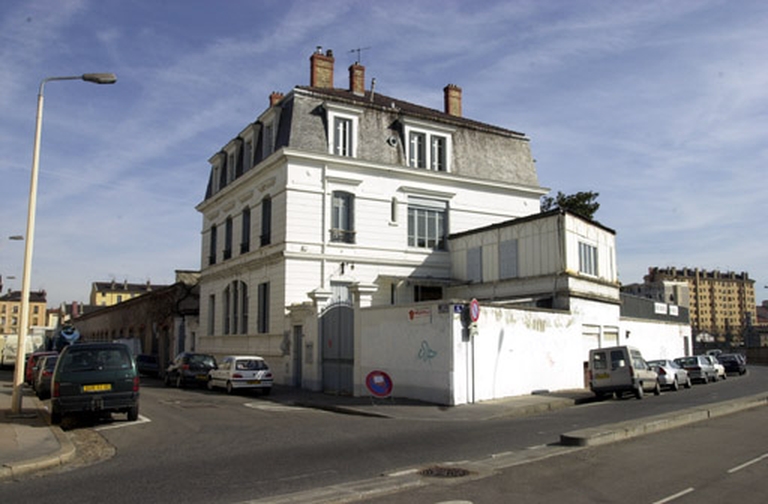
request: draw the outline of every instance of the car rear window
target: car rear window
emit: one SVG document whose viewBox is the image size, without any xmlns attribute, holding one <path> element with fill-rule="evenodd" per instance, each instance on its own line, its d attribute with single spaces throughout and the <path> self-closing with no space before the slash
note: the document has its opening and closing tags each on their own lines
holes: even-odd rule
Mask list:
<svg viewBox="0 0 768 504">
<path fill-rule="evenodd" d="M 213 357 L 209 355 L 191 355 L 189 358 L 189 364 L 202 364 L 207 366 L 214 367 L 215 365 L 215 361 Z"/>
<path fill-rule="evenodd" d="M 237 370 L 249 370 L 253 371 L 264 370 L 269 369 L 265 361 L 257 359 L 240 359 L 236 361 L 236 366 L 235 366 Z"/>
<path fill-rule="evenodd" d="M 111 348 L 109 349 L 94 349 L 70 351 L 62 358 L 61 369 L 65 372 L 76 372 L 98 370 L 110 370 L 127 369 L 131 367 L 131 363 L 130 358 L 127 352 L 118 348 Z"/>
</svg>

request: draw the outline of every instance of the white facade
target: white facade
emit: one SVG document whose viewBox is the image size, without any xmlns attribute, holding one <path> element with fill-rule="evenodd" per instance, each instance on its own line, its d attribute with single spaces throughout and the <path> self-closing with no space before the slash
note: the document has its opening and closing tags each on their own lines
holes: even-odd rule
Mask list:
<svg viewBox="0 0 768 504">
<path fill-rule="evenodd" d="M 374 307 L 356 312 L 367 331 L 355 341 L 361 348 L 355 371 L 356 395 L 373 395 L 366 387 L 365 377 L 372 371 L 383 371 L 391 377 L 394 396 L 415 398 L 440 404 L 458 405 L 528 394 L 538 390 L 557 390 L 578 389 L 586 387 L 584 371 L 590 348 L 629 344 L 639 348 L 647 359 L 685 356 L 686 340 L 690 341 L 690 326 L 621 319 L 617 313 L 602 312 L 598 302 L 583 302 L 575 313 L 525 308 L 510 308 L 482 304 L 479 319 L 469 334 L 465 331 L 460 312 L 466 307 L 461 302 L 447 301 L 399 307 Z"/>
</svg>

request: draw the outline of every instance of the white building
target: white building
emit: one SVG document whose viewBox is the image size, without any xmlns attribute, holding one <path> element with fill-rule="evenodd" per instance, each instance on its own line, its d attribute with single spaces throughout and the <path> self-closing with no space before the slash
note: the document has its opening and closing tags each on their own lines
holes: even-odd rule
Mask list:
<svg viewBox="0 0 768 504">
<path fill-rule="evenodd" d="M 334 55 L 318 51 L 310 57 L 310 86 L 297 86 L 288 94 L 272 93 L 269 108 L 210 159 L 211 173 L 205 199 L 197 208 L 203 214 L 200 289 L 200 331 L 195 350 L 215 354 L 252 353 L 264 356 L 272 366 L 277 382 L 336 393 L 365 394 L 365 379 L 370 369 L 385 367 L 400 355 L 401 328 L 393 317 L 402 311 L 412 323 L 437 322 L 452 355 L 460 358 L 462 342 L 443 329 L 460 324 L 461 298 L 524 303 L 559 310 L 561 318 L 579 314 L 579 321 L 602 337 L 618 339 L 620 300 L 616 275 L 614 232 L 595 223 L 559 211 L 537 218 L 540 197 L 549 191 L 539 186 L 528 138 L 520 133 L 461 117 L 461 89 L 450 84 L 443 89 L 445 110 L 432 110 L 365 89 L 364 68 L 356 63 L 349 67 L 349 88 L 334 88 Z M 451 360 L 436 383 L 419 385 L 423 375 L 403 361 L 408 378 L 396 377 L 406 395 L 453 404 L 498 396 L 470 394 L 456 382 L 457 362 Z M 572 348 L 585 347 L 580 324 Z M 501 388 L 498 394 L 518 393 L 518 388 Z M 574 376 L 557 383 L 574 386 Z M 580 350 L 573 357 L 580 370 Z"/>
</svg>

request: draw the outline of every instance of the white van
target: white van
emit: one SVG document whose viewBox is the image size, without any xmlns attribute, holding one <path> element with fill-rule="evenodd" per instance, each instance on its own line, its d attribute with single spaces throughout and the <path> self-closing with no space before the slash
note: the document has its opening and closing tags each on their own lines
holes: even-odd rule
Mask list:
<svg viewBox="0 0 768 504">
<path fill-rule="evenodd" d="M 630 346 L 617 346 L 590 350 L 589 355 L 589 378 L 590 388 L 598 398 L 613 393 L 617 398 L 621 398 L 625 392 L 632 392 L 637 399 L 642 399 L 645 392 L 652 392 L 658 396 L 661 391 L 657 373 L 651 369 L 638 349 Z"/>
</svg>

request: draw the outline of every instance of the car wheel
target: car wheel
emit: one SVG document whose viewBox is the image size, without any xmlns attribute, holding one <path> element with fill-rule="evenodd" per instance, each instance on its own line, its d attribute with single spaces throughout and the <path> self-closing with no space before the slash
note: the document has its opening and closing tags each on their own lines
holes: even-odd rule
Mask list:
<svg viewBox="0 0 768 504">
<path fill-rule="evenodd" d="M 127 415 L 127 420 L 130 421 L 134 421 L 138 420 L 139 412 L 139 407 L 137 403 L 135 406 L 133 406 L 128 410 Z"/>
<path fill-rule="evenodd" d="M 686 378 L 686 382 L 684 386 L 686 389 L 690 389 L 692 387 L 692 383 L 690 377 L 691 376 L 687 376 Z"/>
<path fill-rule="evenodd" d="M 672 384 L 671 389 L 674 391 L 678 391 L 679 389 L 679 384 L 677 378 L 675 377 Z"/>
<path fill-rule="evenodd" d="M 727 378 L 727 373 L 723 373 L 722 378 L 724 380 L 728 379 Z"/>
<path fill-rule="evenodd" d="M 656 383 L 653 391 L 654 395 L 659 396 L 661 393 L 661 387 L 659 382 L 657 381 Z M 676 381 L 675 382 L 676 384 Z"/>
<path fill-rule="evenodd" d="M 51 422 L 53 425 L 57 425 L 61 424 L 62 420 L 62 416 L 61 412 L 55 409 L 52 409 L 51 414 Z"/>
<path fill-rule="evenodd" d="M 642 383 L 639 383 L 634 392 L 635 397 L 639 400 L 643 399 L 644 393 Z"/>
<path fill-rule="evenodd" d="M 184 379 L 182 374 L 180 373 L 176 378 L 176 382 L 175 384 L 177 388 L 184 388 Z"/>
<path fill-rule="evenodd" d="M 226 390 L 227 394 L 232 394 L 234 390 L 231 381 L 227 381 L 226 386 Z"/>
</svg>

